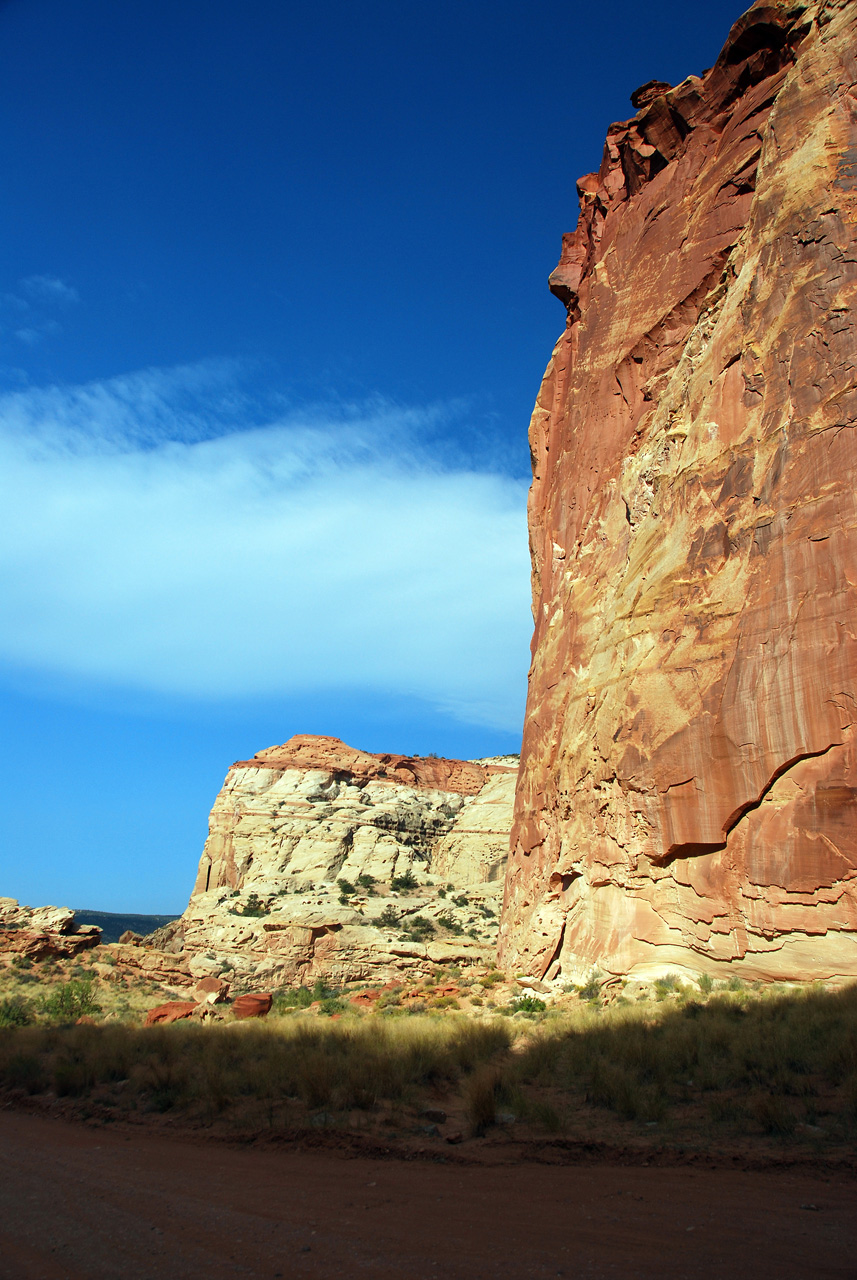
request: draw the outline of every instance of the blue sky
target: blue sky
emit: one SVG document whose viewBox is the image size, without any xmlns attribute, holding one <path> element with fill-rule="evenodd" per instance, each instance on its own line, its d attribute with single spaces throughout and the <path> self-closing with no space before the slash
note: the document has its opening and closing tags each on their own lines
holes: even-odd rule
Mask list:
<svg viewBox="0 0 857 1280">
<path fill-rule="evenodd" d="M 630 115 L 629 92 L 651 77 L 675 82 L 712 64 L 741 6 L 715 1 L 690 13 L 685 3 L 445 2 L 424 6 L 385 0 L 317 6 L 270 0 L 116 4 L 114 0 L 7 0 L 0 4 L 0 673 L 4 799 L 0 895 L 107 910 L 180 912 L 187 900 L 213 799 L 230 762 L 300 732 L 331 733 L 365 749 L 472 756 L 518 749 L 531 632 L 526 529 L 527 423 L 542 371 L 565 318 L 545 283 L 576 215 L 575 179 L 599 164 L 607 124 Z"/>
</svg>

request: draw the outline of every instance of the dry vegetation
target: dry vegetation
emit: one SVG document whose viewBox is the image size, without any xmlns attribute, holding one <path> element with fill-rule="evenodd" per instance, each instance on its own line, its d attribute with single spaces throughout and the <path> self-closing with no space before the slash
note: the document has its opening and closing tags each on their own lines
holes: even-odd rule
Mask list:
<svg viewBox="0 0 857 1280">
<path fill-rule="evenodd" d="M 281 993 L 266 1022 L 181 1023 L 143 1029 L 137 1010 L 163 993 L 122 989 L 80 964 L 37 974 L 8 967 L 0 977 L 0 1089 L 10 1103 L 65 1109 L 106 1120 L 169 1119 L 231 1131 L 293 1132 L 320 1128 L 431 1143 L 486 1135 L 485 1141 L 605 1142 L 615 1147 L 661 1146 L 708 1150 L 742 1146 L 806 1149 L 817 1154 L 852 1154 L 857 1131 L 857 988 L 796 990 L 731 987 L 698 992 L 670 979 L 638 991 L 635 1001 L 615 987 L 608 1003 L 597 982 L 569 991 L 552 1007 L 495 973 L 468 980 L 448 971 L 427 982 L 406 1005 L 395 991 L 385 993 L 371 1011 L 356 1009 L 342 992 L 300 990 Z M 461 982 L 460 998 L 434 996 L 438 980 Z M 81 1013 L 95 1020 L 93 1025 L 73 1025 Z"/>
</svg>

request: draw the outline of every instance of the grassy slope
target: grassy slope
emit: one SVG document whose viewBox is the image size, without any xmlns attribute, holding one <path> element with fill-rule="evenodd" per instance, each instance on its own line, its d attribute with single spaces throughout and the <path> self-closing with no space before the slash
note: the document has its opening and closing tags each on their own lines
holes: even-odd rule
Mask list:
<svg viewBox="0 0 857 1280">
<path fill-rule="evenodd" d="M 322 1126 L 438 1142 L 449 1133 L 555 1137 L 623 1145 L 653 1144 L 702 1150 L 738 1144 L 852 1154 L 857 1136 L 857 985 L 837 991 L 740 988 L 702 993 L 663 983 L 632 1001 L 621 995 L 609 1006 L 571 991 L 553 1009 L 513 1012 L 514 987 L 483 975 L 456 1000 L 435 999 L 431 982 L 406 1008 L 392 992 L 380 1010 L 364 1013 L 332 994 L 312 1008 L 286 1007 L 294 993 L 283 993 L 266 1023 L 186 1023 L 146 1029 L 139 1026 L 139 1011 L 170 995 L 151 984 L 135 989 L 79 964 L 28 970 L 13 966 L 0 973 L 0 1011 L 21 1007 L 32 1025 L 0 1027 L 0 1090 L 55 1106 L 57 1097 L 107 1119 L 170 1115 L 185 1123 L 279 1131 Z M 104 1025 L 61 1027 L 56 996 L 71 981 L 88 983 Z M 437 1133 L 420 1113 L 427 1108 L 447 1111 L 450 1122 Z"/>
</svg>

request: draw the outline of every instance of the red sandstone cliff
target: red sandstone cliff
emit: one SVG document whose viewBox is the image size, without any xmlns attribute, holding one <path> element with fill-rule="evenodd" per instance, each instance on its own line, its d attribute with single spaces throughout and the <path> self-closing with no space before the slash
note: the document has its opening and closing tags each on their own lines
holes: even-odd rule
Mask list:
<svg viewBox="0 0 857 1280">
<path fill-rule="evenodd" d="M 540 976 L 685 968 L 791 978 L 857 974 L 857 777 L 853 724 L 857 702 L 857 389 L 857 347 L 853 315 L 857 277 L 857 3 L 758 3 L 736 23 L 714 68 L 673 88 L 656 83 L 635 95 L 636 117 L 610 127 L 600 171 L 579 181 L 581 214 L 550 283 L 568 309 L 568 324 L 548 366 L 530 426 L 534 476 L 530 499 L 535 635 L 521 770 L 501 934 L 501 962 Z"/>
</svg>

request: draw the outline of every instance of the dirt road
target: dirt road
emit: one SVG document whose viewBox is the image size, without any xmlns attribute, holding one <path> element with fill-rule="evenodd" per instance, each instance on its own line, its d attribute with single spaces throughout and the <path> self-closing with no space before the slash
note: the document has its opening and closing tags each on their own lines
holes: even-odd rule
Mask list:
<svg viewBox="0 0 857 1280">
<path fill-rule="evenodd" d="M 495 1166 L 389 1161 L 289 1149 L 258 1149 L 75 1124 L 4 1111 L 0 1115 L 0 1275 L 3 1280 L 218 1280 L 222 1277 L 365 1277 L 377 1280 L 473 1280 L 479 1277 L 640 1277 L 670 1280 L 686 1277 L 750 1277 L 754 1280 L 857 1276 L 857 1185 L 852 1181 L 779 1172 L 756 1173 L 674 1168 Z"/>
</svg>

